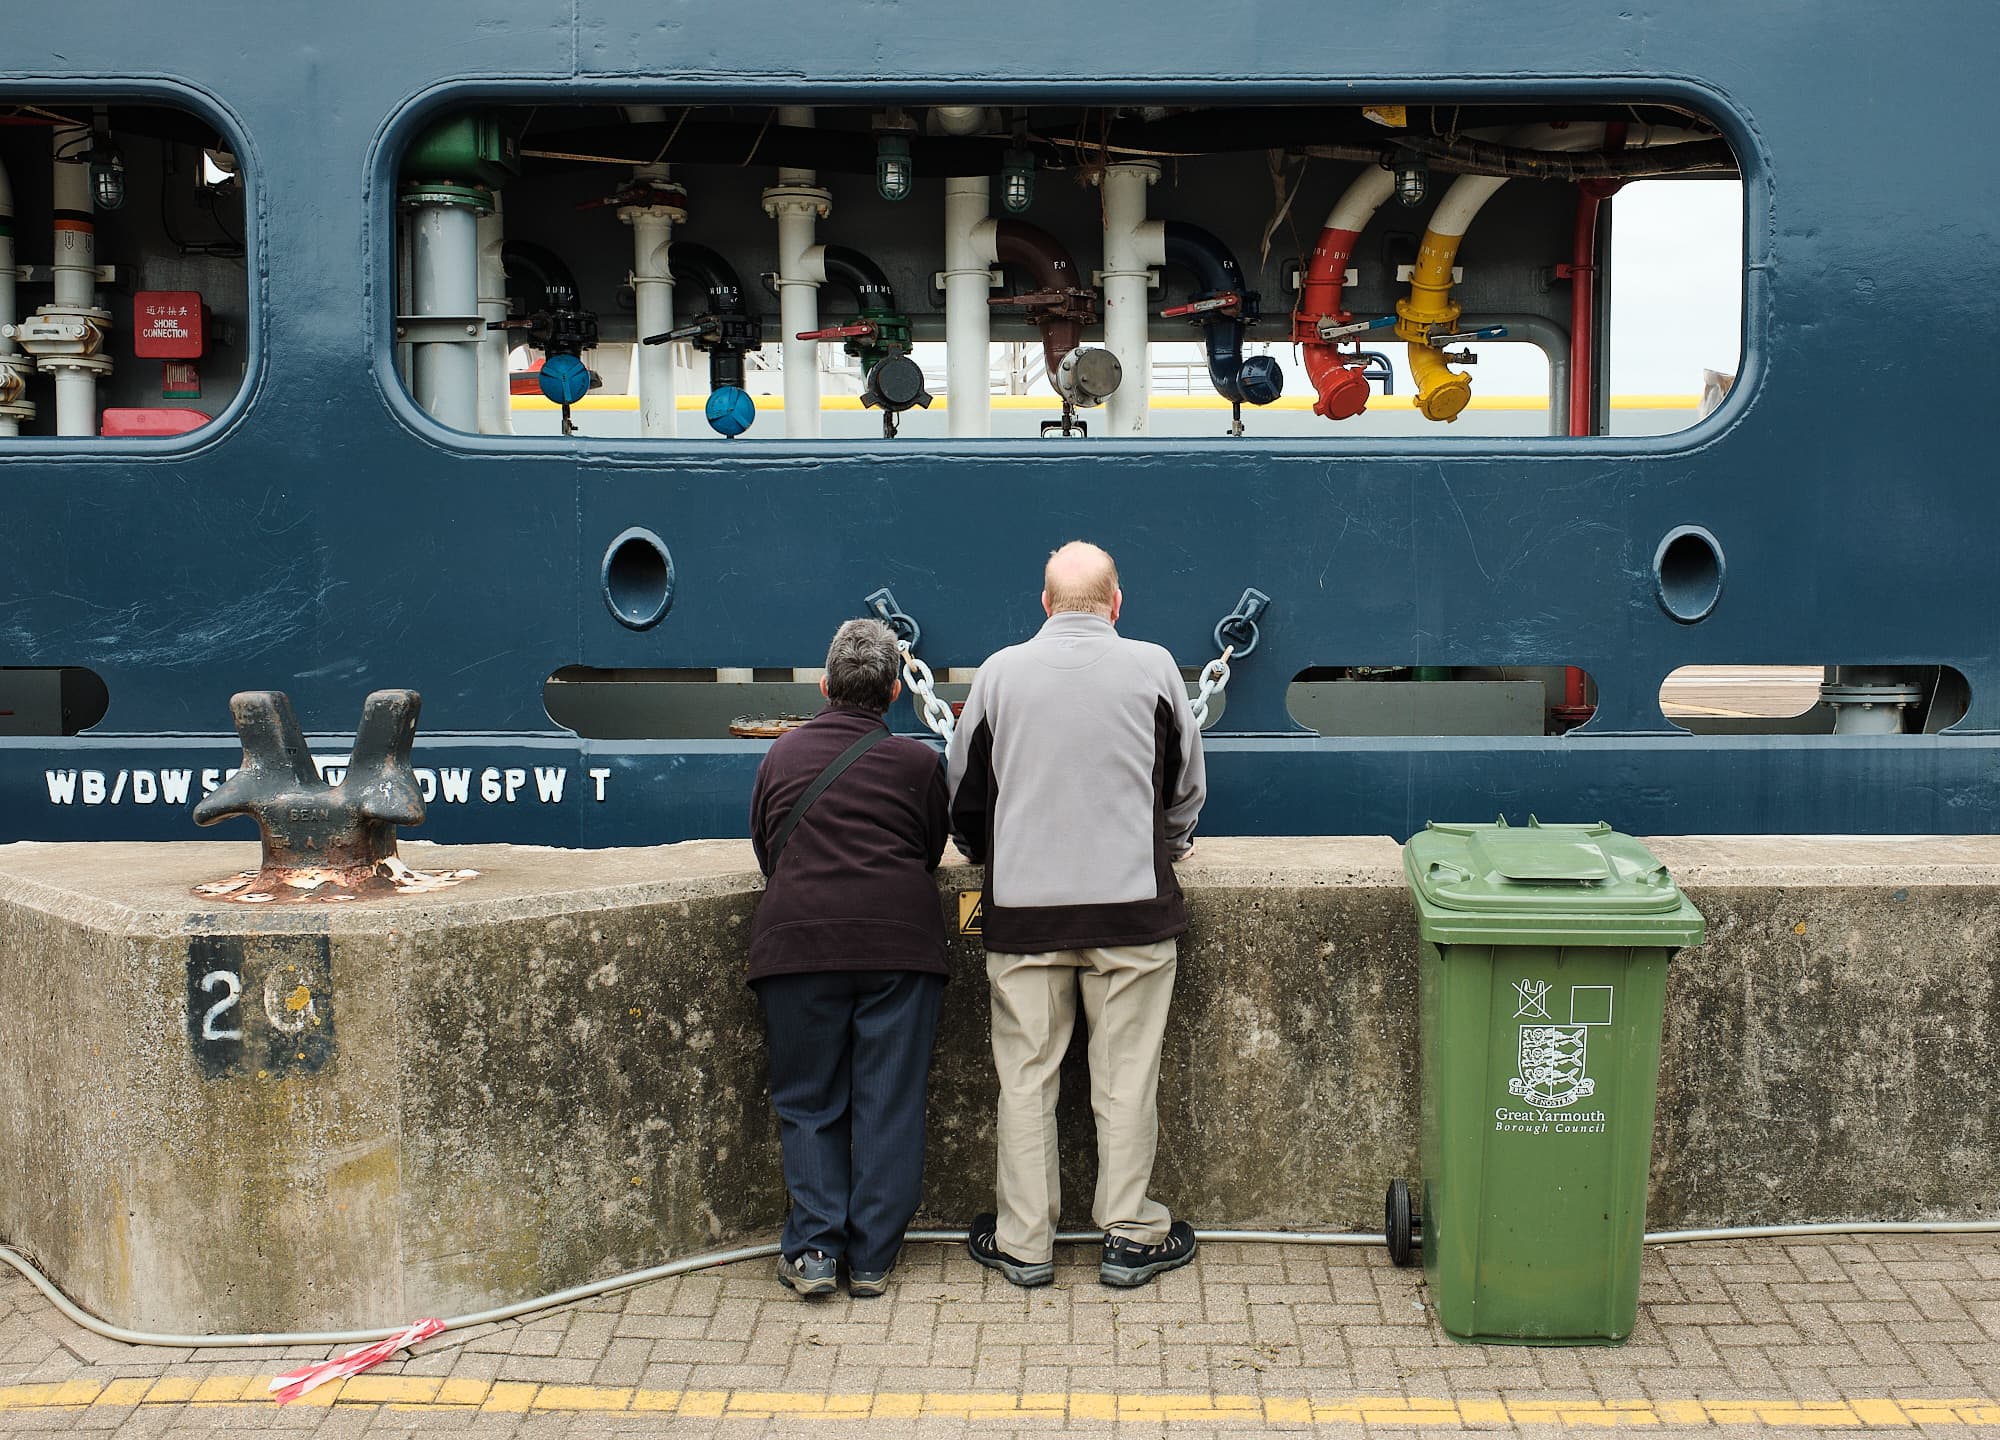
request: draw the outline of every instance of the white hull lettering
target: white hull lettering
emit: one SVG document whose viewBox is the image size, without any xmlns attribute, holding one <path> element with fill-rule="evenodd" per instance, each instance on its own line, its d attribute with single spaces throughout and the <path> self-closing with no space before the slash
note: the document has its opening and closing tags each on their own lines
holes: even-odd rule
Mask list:
<svg viewBox="0 0 2000 1440">
<path fill-rule="evenodd" d="M 51 806 L 186 806 L 198 786 L 201 797 L 214 793 L 237 769 L 207 768 L 117 769 L 46 769 L 43 777 Z M 464 805 L 476 801 L 490 805 L 563 805 L 571 792 L 569 768 L 560 766 L 417 769 L 413 772 L 425 802 Z M 315 757 L 315 763 L 329 784 L 338 784 L 346 774 L 346 757 Z M 606 802 L 610 768 L 585 769 L 592 800 Z"/>
</svg>

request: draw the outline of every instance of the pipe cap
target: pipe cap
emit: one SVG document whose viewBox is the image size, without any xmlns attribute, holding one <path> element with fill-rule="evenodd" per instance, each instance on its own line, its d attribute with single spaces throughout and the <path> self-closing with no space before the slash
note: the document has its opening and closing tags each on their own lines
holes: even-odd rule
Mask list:
<svg viewBox="0 0 2000 1440">
<path fill-rule="evenodd" d="M 1314 406 L 1314 412 L 1330 420 L 1351 418 L 1363 412 L 1371 393 L 1369 384 L 1361 369 L 1343 366 L 1335 369 L 1319 385 L 1319 397 Z"/>
</svg>

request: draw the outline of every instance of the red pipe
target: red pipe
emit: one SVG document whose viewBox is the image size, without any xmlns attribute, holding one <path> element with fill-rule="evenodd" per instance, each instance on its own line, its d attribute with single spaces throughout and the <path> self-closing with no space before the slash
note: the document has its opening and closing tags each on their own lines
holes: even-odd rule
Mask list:
<svg viewBox="0 0 2000 1440">
<path fill-rule="evenodd" d="M 1050 233 L 1023 221 L 1004 219 L 996 222 L 995 237 L 996 260 L 1026 268 L 1038 289 L 1053 293 L 1082 290 L 1075 264 L 1068 250 Z M 1084 324 L 1073 317 L 1045 313 L 1036 318 L 1044 348 L 1045 369 L 1052 384 L 1055 380 L 1063 358 L 1082 343 Z"/>
<path fill-rule="evenodd" d="M 1573 438 L 1595 434 L 1594 382 L 1597 267 L 1597 239 L 1601 203 L 1615 193 L 1622 181 L 1589 179 L 1580 182 L 1570 270 L 1572 286 L 1569 433 Z M 1565 670 L 1565 702 L 1557 713 L 1579 725 L 1595 712 L 1586 699 L 1585 671 L 1572 665 Z M 1627 127 L 1620 121 L 1606 126 L 1605 149 L 1612 152 L 1623 147 Z"/>
<path fill-rule="evenodd" d="M 1580 182 L 1571 261 L 1572 301 L 1571 312 L 1570 433 L 1573 438 L 1595 434 L 1594 384 L 1598 224 L 1601 204 L 1619 189 L 1621 180 L 1588 179 Z M 1606 126 L 1605 148 L 1608 153 L 1622 149 L 1626 135 L 1626 124 L 1617 121 Z"/>
<path fill-rule="evenodd" d="M 1294 322 L 1294 340 L 1302 345 L 1307 373 L 1317 395 L 1313 412 L 1335 421 L 1361 414 L 1371 393 L 1362 368 L 1345 364 L 1335 346 L 1319 339 L 1318 322 L 1325 317 L 1346 324 L 1352 317 L 1340 305 L 1347 265 L 1359 232 L 1329 228 L 1321 231 L 1309 261 Z"/>
</svg>

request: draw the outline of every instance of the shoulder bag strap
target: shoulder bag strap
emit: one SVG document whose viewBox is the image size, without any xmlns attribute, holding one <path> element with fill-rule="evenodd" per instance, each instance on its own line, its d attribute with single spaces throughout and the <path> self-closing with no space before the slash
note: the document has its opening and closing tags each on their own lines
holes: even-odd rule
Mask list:
<svg viewBox="0 0 2000 1440">
<path fill-rule="evenodd" d="M 846 769 L 864 753 L 891 735 L 885 726 L 872 729 L 845 749 L 826 766 L 804 792 L 780 825 L 768 848 L 772 873 L 776 870 L 781 855 L 792 833 L 811 807 L 839 776 Z"/>
</svg>

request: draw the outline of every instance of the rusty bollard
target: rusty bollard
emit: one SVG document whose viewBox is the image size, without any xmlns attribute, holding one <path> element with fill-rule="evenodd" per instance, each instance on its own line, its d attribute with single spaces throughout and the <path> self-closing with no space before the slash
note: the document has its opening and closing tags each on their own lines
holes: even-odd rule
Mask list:
<svg viewBox="0 0 2000 1440">
<path fill-rule="evenodd" d="M 245 903 L 348 901 L 375 895 L 438 890 L 476 875 L 477 871 L 418 872 L 397 856 L 397 826 L 422 824 L 426 808 L 410 761 L 421 698 L 412 690 L 382 690 L 367 696 L 346 772 L 339 785 L 328 785 L 318 772 L 287 695 L 269 691 L 239 693 L 231 698 L 231 712 L 245 751 L 240 770 L 193 807 L 192 819 L 205 826 L 238 814 L 255 818 L 263 837 L 261 869 L 195 888 L 196 895 Z"/>
</svg>

